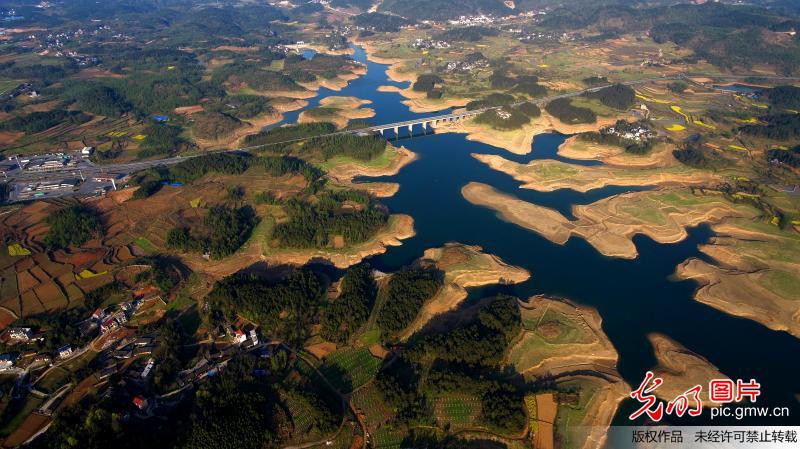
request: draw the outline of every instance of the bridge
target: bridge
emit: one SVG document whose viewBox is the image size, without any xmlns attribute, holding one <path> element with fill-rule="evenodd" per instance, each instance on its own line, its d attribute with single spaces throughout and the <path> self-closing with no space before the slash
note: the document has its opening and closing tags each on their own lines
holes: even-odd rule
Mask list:
<svg viewBox="0 0 800 449">
<path fill-rule="evenodd" d="M 504 106 L 492 106 L 478 109 L 427 117 L 411 120 L 334 133 L 332 134 L 353 133 L 379 133 L 383 136 L 386 131 L 392 130 L 397 138 L 401 129 L 408 128 L 409 134 L 413 134 L 413 127 L 420 124 L 423 130 L 436 127 L 441 124 L 456 122 L 479 115 L 484 112 L 501 108 Z M 659 81 L 672 81 L 683 80 L 698 87 L 718 89 L 714 86 L 709 86 L 690 80 L 694 77 L 707 77 L 734 81 L 743 80 L 754 77 L 753 75 L 718 75 L 682 73 L 671 76 L 654 77 L 618 83 L 629 86 L 634 86 L 647 84 Z M 524 103 L 532 103 L 538 105 L 545 104 L 558 99 L 569 98 L 596 92 L 612 86 L 617 83 L 608 83 L 581 90 L 535 99 L 517 102 L 508 106 L 518 106 Z M 800 77 L 780 76 L 763 76 L 758 78 L 774 81 L 800 81 Z M 251 148 L 242 148 L 246 151 Z"/>
<path fill-rule="evenodd" d="M 392 130 L 397 138 L 401 129 L 407 129 L 412 136 L 415 125 L 421 125 L 424 130 L 444 124 L 453 123 L 477 116 L 486 111 L 499 109 L 504 106 L 493 106 L 472 110 L 462 110 L 451 113 L 419 118 L 411 120 L 379 125 L 356 129 L 351 129 L 313 136 L 309 136 L 277 142 L 233 149 L 209 151 L 202 154 L 226 152 L 247 152 L 275 145 L 281 145 L 331 136 L 347 134 L 369 134 L 378 133 L 382 135 Z M 165 166 L 175 164 L 198 155 L 169 157 L 165 159 L 118 164 L 102 165 L 87 163 L 79 168 L 69 168 L 47 173 L 35 173 L 24 171 L 8 172 L 4 180 L 20 182 L 62 177 L 68 174 L 75 176 L 105 176 L 126 174 L 156 166 Z M 633 86 L 668 80 L 683 80 L 699 87 L 716 89 L 716 87 L 696 82 L 690 78 L 705 77 L 715 79 L 738 81 L 753 77 L 774 81 L 800 81 L 800 77 L 780 76 L 736 75 L 727 75 L 692 73 L 680 73 L 672 76 L 655 77 L 619 83 L 624 85 Z M 575 97 L 588 93 L 596 92 L 613 85 L 609 83 L 571 92 L 513 103 L 508 106 L 518 106 L 524 103 L 542 105 L 558 99 Z"/>
<path fill-rule="evenodd" d="M 387 131 L 392 130 L 397 138 L 401 129 L 407 128 L 410 134 L 412 134 L 414 125 L 421 125 L 423 130 L 427 130 L 429 127 L 433 129 L 442 124 L 452 123 L 477 116 L 489 110 L 497 110 L 504 106 L 492 106 L 472 110 L 462 111 L 434 116 L 405 121 L 374 126 L 352 130 L 343 131 L 333 134 L 352 133 L 361 134 L 374 133 L 378 133 L 382 135 Z M 542 98 L 522 101 L 510 104 L 509 106 L 518 106 L 524 103 L 532 103 L 538 105 L 545 104 L 558 99 L 574 97 L 589 93 L 597 92 L 614 84 L 604 84 L 581 90 Z M 620 83 L 629 86 L 645 84 L 663 80 L 674 80 L 683 79 L 685 75 L 678 75 L 670 77 L 664 77 L 650 78 Z"/>
<path fill-rule="evenodd" d="M 485 109 L 479 110 L 472 110 L 464 112 L 455 113 L 429 117 L 377 126 L 350 131 L 355 133 L 376 132 L 383 135 L 385 131 L 392 129 L 397 137 L 399 130 L 404 127 L 408 128 L 409 133 L 413 133 L 413 125 L 422 125 L 423 131 L 429 127 L 434 128 L 441 123 L 449 123 L 476 116 L 483 112 Z"/>
</svg>

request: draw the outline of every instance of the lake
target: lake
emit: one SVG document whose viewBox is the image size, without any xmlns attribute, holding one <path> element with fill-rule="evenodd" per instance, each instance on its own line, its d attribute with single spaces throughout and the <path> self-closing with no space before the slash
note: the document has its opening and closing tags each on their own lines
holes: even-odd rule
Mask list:
<svg viewBox="0 0 800 449">
<path fill-rule="evenodd" d="M 557 245 L 527 230 L 499 219 L 493 211 L 472 205 L 462 198 L 460 189 L 469 182 L 482 182 L 527 201 L 555 209 L 571 217 L 571 206 L 591 203 L 616 194 L 636 190 L 628 187 L 609 187 L 582 193 L 566 190 L 544 193 L 519 188 L 520 183 L 505 174 L 492 170 L 472 157 L 470 153 L 497 154 L 522 163 L 535 159 L 558 159 L 581 164 L 598 164 L 592 161 L 573 161 L 556 156 L 557 148 L 567 136 L 551 132 L 537 136 L 531 153 L 521 156 L 481 143 L 468 141 L 463 134 L 434 134 L 430 129 L 424 137 L 421 128 L 416 127 L 417 136 L 409 137 L 404 129 L 399 143 L 417 153 L 419 158 L 395 176 L 369 179 L 400 183 L 400 190 L 394 197 L 381 200 L 392 212 L 413 215 L 417 235 L 368 260 L 375 267 L 384 271 L 394 270 L 422 256 L 424 250 L 452 241 L 480 246 L 511 264 L 523 267 L 531 272 L 531 280 L 515 286 L 498 286 L 471 291 L 471 299 L 502 292 L 525 298 L 538 294 L 562 297 L 597 308 L 603 319 L 603 328 L 620 354 L 618 369 L 623 378 L 635 388 L 656 362 L 647 335 L 655 331 L 666 335 L 706 358 L 732 379 L 756 379 L 763 385 L 757 405 L 789 407 L 792 416 L 800 414 L 799 393 L 800 341 L 787 333 L 773 331 L 753 321 L 731 316 L 692 300 L 696 285 L 693 281 L 671 281 L 676 265 L 691 257 L 705 258 L 697 248 L 714 235 L 707 225 L 690 229 L 688 239 L 676 244 L 662 245 L 642 235 L 634 239 L 640 256 L 633 261 L 604 257 L 582 239 L 572 238 L 564 245 Z M 408 86 L 388 79 L 385 72 L 387 66 L 367 61 L 363 49 L 355 47 L 354 59 L 367 65 L 367 73 L 338 92 L 323 88 L 305 109 L 317 106 L 322 98 L 329 96 L 353 96 L 372 101 L 376 114 L 371 123 L 382 124 L 443 113 L 416 114 L 409 111 L 398 93 L 376 91 L 381 85 Z M 797 424 L 797 417 L 735 420 L 716 419 L 713 424 Z M 616 424 L 629 424 L 627 416 L 636 406 L 629 401 L 624 403 L 615 419 Z M 676 423 L 707 424 L 708 412 L 690 421 L 671 420 Z M 283 123 L 294 123 L 302 110 L 287 113 Z"/>
</svg>

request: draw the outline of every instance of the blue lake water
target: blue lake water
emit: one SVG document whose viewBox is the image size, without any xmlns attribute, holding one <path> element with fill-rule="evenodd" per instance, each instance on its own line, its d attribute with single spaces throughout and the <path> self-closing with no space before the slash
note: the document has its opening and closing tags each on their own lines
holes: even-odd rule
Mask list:
<svg viewBox="0 0 800 449">
<path fill-rule="evenodd" d="M 647 335 L 653 332 L 663 333 L 705 357 L 732 379 L 757 379 L 763 386 L 757 405 L 790 407 L 790 418 L 735 421 L 714 420 L 713 424 L 797 424 L 800 413 L 800 341 L 786 333 L 772 331 L 753 321 L 734 317 L 694 301 L 692 297 L 696 284 L 692 281 L 677 282 L 670 279 L 678 264 L 691 257 L 702 257 L 697 245 L 707 242 L 714 233 L 706 226 L 689 229 L 689 238 L 677 244 L 663 245 L 641 235 L 634 239 L 640 255 L 635 261 L 604 257 L 582 239 L 572 238 L 564 245 L 557 245 L 527 230 L 499 219 L 493 211 L 469 204 L 461 195 L 460 189 L 469 182 L 482 182 L 527 201 L 555 209 L 571 218 L 573 205 L 588 204 L 619 193 L 637 190 L 626 187 L 609 187 L 582 193 L 566 190 L 544 193 L 519 188 L 521 184 L 505 174 L 492 170 L 472 157 L 471 153 L 496 154 L 521 163 L 536 159 L 555 159 L 586 165 L 598 164 L 593 161 L 576 161 L 562 158 L 555 153 L 566 137 L 554 132 L 537 136 L 530 154 L 516 155 L 492 146 L 467 140 L 463 134 L 434 134 L 429 130 L 428 135 L 403 138 L 398 142 L 418 154 L 419 159 L 401 170 L 396 176 L 369 179 L 398 182 L 401 190 L 393 197 L 381 200 L 392 212 L 410 214 L 415 220 L 416 236 L 368 260 L 374 267 L 387 271 L 394 270 L 420 257 L 425 249 L 439 246 L 452 241 L 478 245 L 512 264 L 526 268 L 533 275 L 529 281 L 516 286 L 497 286 L 470 291 L 473 298 L 503 292 L 526 298 L 536 294 L 560 296 L 597 308 L 603 319 L 603 328 L 619 353 L 619 373 L 635 388 L 656 362 Z M 377 115 L 369 121 L 381 124 L 438 114 L 418 114 L 410 112 L 398 93 L 376 91 L 381 85 L 408 86 L 386 79 L 386 66 L 367 61 L 364 51 L 356 46 L 354 59 L 367 65 L 367 74 L 353 81 L 339 92 L 321 88 L 318 96 L 310 100 L 308 107 L 315 107 L 323 97 L 334 95 L 353 96 L 371 101 Z M 634 404 L 626 402 L 614 422 L 624 425 Z M 283 123 L 294 123 L 301 110 L 287 113 Z M 708 423 L 708 412 L 702 416 L 682 424 Z"/>
<path fill-rule="evenodd" d="M 755 86 L 740 84 L 733 84 L 729 85 L 715 85 L 714 87 L 719 90 L 738 93 L 747 94 L 761 91 L 763 88 Z"/>
</svg>

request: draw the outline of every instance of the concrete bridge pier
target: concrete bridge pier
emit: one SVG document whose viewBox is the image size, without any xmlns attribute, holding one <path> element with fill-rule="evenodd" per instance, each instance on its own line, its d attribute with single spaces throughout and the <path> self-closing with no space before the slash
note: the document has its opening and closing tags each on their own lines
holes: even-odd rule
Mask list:
<svg viewBox="0 0 800 449">
<path fill-rule="evenodd" d="M 408 126 L 409 136 L 412 137 L 413 137 L 413 124 L 409 124 Z"/>
<path fill-rule="evenodd" d="M 398 138 L 399 140 L 399 127 L 395 126 L 397 127 L 394 127 L 394 132 L 397 140 Z"/>
</svg>

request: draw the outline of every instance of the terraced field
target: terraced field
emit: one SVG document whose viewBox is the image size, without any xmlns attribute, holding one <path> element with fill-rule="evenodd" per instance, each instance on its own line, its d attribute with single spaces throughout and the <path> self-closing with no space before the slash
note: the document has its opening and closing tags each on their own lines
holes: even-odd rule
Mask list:
<svg viewBox="0 0 800 449">
<path fill-rule="evenodd" d="M 377 372 L 381 364 L 381 360 L 375 357 L 366 348 L 356 349 L 351 347 L 347 347 L 338 350 L 326 358 L 320 369 L 323 374 L 332 382 L 335 388 L 344 393 L 352 391 L 368 382 Z"/>
</svg>

